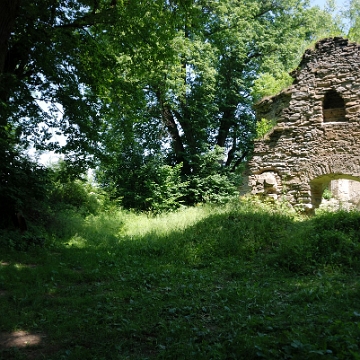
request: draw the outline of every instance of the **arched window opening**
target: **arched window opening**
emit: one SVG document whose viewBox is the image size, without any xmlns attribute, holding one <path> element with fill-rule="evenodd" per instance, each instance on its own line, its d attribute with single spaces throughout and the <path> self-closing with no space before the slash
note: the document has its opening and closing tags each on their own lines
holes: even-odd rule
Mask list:
<svg viewBox="0 0 360 360">
<path fill-rule="evenodd" d="M 345 104 L 343 99 L 339 93 L 334 90 L 329 90 L 325 95 L 323 103 L 323 114 L 324 122 L 341 122 L 346 121 L 345 114 Z"/>
</svg>

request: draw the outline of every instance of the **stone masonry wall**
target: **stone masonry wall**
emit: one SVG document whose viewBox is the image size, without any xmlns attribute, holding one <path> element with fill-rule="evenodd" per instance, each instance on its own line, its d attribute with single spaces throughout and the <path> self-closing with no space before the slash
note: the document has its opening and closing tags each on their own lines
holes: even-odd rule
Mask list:
<svg viewBox="0 0 360 360">
<path fill-rule="evenodd" d="M 321 201 L 322 193 L 331 180 L 343 178 L 360 181 L 360 45 L 341 38 L 331 38 L 319 41 L 313 50 L 306 51 L 299 66 L 292 74 L 294 78 L 293 85 L 275 97 L 265 98 L 256 106 L 257 118 L 277 119 L 277 125 L 261 140 L 255 141 L 253 156 L 248 163 L 246 183 L 242 191 L 270 196 L 276 200 L 282 197 L 296 207 L 311 211 L 318 207 Z"/>
</svg>

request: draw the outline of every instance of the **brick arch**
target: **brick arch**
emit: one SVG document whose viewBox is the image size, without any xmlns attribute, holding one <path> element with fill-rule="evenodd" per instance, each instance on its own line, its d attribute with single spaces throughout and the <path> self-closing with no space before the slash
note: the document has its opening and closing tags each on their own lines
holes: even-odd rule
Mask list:
<svg viewBox="0 0 360 360">
<path fill-rule="evenodd" d="M 255 106 L 257 118 L 275 119 L 277 123 L 273 131 L 260 140 L 255 141 L 253 153 L 247 164 L 246 176 L 247 190 L 254 194 L 267 195 L 270 184 L 273 198 L 284 198 L 292 205 L 311 212 L 320 205 L 322 192 L 330 180 L 347 179 L 360 181 L 360 45 L 341 38 L 323 39 L 315 45 L 315 49 L 306 51 L 296 71 L 291 74 L 294 78 L 293 85 L 274 97 L 264 99 Z M 271 169 L 272 176 L 270 180 L 265 179 L 264 171 Z"/>
</svg>

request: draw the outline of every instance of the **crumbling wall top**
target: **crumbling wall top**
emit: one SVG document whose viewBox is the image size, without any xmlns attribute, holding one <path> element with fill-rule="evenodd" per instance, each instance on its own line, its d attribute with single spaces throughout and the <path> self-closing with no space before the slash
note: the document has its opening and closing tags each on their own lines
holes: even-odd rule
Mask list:
<svg viewBox="0 0 360 360">
<path fill-rule="evenodd" d="M 294 78 L 296 84 L 299 73 L 306 67 L 311 68 L 322 66 L 320 67 L 326 67 L 326 64 L 331 67 L 334 66 L 333 60 L 345 57 L 349 58 L 355 56 L 355 57 L 359 56 L 360 49 L 360 45 L 356 43 L 351 42 L 347 39 L 340 37 L 336 37 L 330 38 L 323 39 L 319 41 L 315 44 L 314 49 L 308 49 L 306 50 L 298 67 L 293 71 L 289 74 Z"/>
</svg>

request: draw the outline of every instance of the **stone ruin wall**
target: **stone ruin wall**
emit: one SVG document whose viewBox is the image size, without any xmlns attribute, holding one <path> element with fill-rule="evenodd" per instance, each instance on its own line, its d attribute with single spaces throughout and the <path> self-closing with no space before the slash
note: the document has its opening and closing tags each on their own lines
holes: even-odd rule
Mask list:
<svg viewBox="0 0 360 360">
<path fill-rule="evenodd" d="M 253 155 L 248 164 L 243 191 L 269 196 L 275 199 L 283 198 L 294 206 L 311 212 L 320 205 L 323 191 L 331 180 L 340 179 L 360 180 L 360 45 L 341 38 L 322 39 L 315 45 L 315 49 L 306 51 L 299 66 L 292 74 L 294 81 L 292 85 L 277 96 L 263 99 L 256 107 L 257 118 L 277 119 L 277 125 L 261 140 L 255 141 Z"/>
<path fill-rule="evenodd" d="M 328 201 L 322 201 L 325 203 L 334 203 L 335 208 L 340 207 L 347 209 L 360 209 L 360 182 L 343 179 L 340 179 L 336 181 L 332 181 L 329 187 L 330 192 L 334 196 Z M 325 206 L 327 204 L 321 204 Z"/>
</svg>

